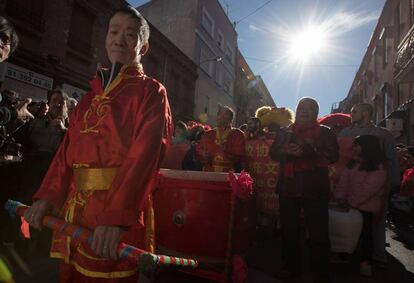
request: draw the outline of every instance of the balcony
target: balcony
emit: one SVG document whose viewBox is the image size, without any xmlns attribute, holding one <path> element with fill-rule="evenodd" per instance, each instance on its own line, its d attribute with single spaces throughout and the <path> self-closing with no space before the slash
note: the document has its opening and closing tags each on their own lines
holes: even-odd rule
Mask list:
<svg viewBox="0 0 414 283">
<path fill-rule="evenodd" d="M 414 81 L 414 24 L 401 42 L 398 47 L 395 65 L 395 78 L 398 83 L 405 83 Z"/>
</svg>

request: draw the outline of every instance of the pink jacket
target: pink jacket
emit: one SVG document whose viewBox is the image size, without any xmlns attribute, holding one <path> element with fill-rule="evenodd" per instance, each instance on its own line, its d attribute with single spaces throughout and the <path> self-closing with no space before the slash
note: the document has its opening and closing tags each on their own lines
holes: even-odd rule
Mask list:
<svg viewBox="0 0 414 283">
<path fill-rule="evenodd" d="M 355 166 L 353 169 L 345 168 L 334 192 L 335 199 L 346 199 L 351 207 L 368 212 L 380 212 L 382 205 L 385 189 L 385 185 L 387 174 L 383 167 L 378 170 L 370 172 L 358 170 L 358 166 Z"/>
</svg>

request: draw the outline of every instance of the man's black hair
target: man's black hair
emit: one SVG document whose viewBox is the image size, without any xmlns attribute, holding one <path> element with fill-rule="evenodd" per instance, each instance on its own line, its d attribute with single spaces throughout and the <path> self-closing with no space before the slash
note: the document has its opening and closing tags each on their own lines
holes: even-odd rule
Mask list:
<svg viewBox="0 0 414 283">
<path fill-rule="evenodd" d="M 52 95 L 57 93 L 62 95 L 63 99 L 68 103 L 69 99 L 69 97 L 63 90 L 59 89 L 54 89 L 50 91 L 49 91 L 47 95 L 47 103 L 49 104 L 52 97 Z"/>
<path fill-rule="evenodd" d="M 120 13 L 125 14 L 138 21 L 140 25 L 139 36 L 140 39 L 143 44 L 149 43 L 148 42 L 150 34 L 150 29 L 148 24 L 146 20 L 136 9 L 131 6 L 123 6 L 123 7 L 116 9 L 112 15 L 111 18 L 117 14 Z"/>
</svg>

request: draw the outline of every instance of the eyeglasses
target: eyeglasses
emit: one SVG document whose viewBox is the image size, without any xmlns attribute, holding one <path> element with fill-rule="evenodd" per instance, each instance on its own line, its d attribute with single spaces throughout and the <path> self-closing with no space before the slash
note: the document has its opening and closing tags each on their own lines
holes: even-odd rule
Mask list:
<svg viewBox="0 0 414 283">
<path fill-rule="evenodd" d="M 4 33 L 0 33 L 0 44 L 4 46 L 8 46 L 6 45 L 10 46 L 12 42 L 9 36 L 10 35 L 8 35 Z"/>
</svg>

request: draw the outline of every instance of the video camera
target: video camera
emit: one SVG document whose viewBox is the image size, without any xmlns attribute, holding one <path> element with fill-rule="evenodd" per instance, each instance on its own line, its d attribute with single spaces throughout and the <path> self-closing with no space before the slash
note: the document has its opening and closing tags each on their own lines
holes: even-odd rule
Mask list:
<svg viewBox="0 0 414 283">
<path fill-rule="evenodd" d="M 20 102 L 25 100 L 26 99 L 19 98 L 18 94 L 16 92 L 9 90 L 2 90 L 4 91 L 0 92 L 0 106 L 3 106 L 11 109 L 16 107 L 16 105 Z"/>
<path fill-rule="evenodd" d="M 21 161 L 22 157 L 22 145 L 16 142 L 13 137 L 10 136 L 7 130 L 7 126 L 0 126 L 0 164 L 8 163 Z M 19 98 L 16 92 L 5 90 L 0 93 L 0 106 L 5 107 L 10 109 L 14 109 L 18 103 L 24 100 Z"/>
<path fill-rule="evenodd" d="M 22 145 L 16 142 L 12 137 L 5 135 L 6 136 L 0 135 L 0 164 L 14 162 L 18 162 L 22 160 Z"/>
</svg>

